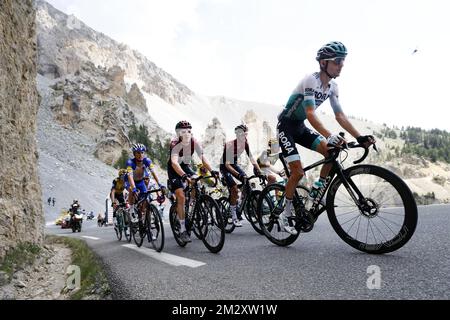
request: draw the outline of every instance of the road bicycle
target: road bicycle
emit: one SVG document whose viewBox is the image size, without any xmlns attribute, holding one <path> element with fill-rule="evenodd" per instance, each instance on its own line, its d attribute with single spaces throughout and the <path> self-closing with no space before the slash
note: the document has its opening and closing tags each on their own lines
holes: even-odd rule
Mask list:
<svg viewBox="0 0 450 320">
<path fill-rule="evenodd" d="M 154 250 L 158 252 L 162 252 L 164 245 L 164 230 L 163 221 L 156 206 L 152 203 L 154 200 L 152 196 L 153 193 L 164 192 L 160 189 L 155 189 L 144 193 L 140 193 L 134 208 L 136 217 L 137 214 L 137 222 L 131 221 L 131 233 L 135 243 L 138 247 L 142 246 L 143 242 L 146 237 L 151 244 Z"/>
<path fill-rule="evenodd" d="M 418 216 L 416 203 L 411 191 L 403 180 L 391 171 L 375 165 L 361 165 L 369 153 L 369 149 L 353 141 L 340 147 L 330 148 L 328 157 L 305 168 L 305 172 L 323 164 L 332 163 L 332 169 L 326 180 L 324 187 L 320 189 L 309 210 L 305 209 L 305 202 L 308 198 L 296 190 L 293 201 L 294 213 L 289 219 L 298 232 L 295 236 L 285 232 L 279 217 L 285 206 L 285 187 L 281 184 L 273 184 L 266 187 L 262 192 L 259 199 L 257 212 L 261 229 L 266 237 L 273 243 L 280 246 L 288 246 L 296 240 L 301 232 L 310 232 L 321 213 L 327 211 L 328 218 L 333 228 L 340 238 L 355 249 L 372 254 L 382 254 L 392 252 L 404 246 L 413 235 L 417 225 Z M 348 158 L 348 149 L 363 148 L 365 152 L 360 159 L 353 161 L 355 165 L 344 169 L 343 162 Z M 280 158 L 289 177 L 288 167 L 281 153 Z M 326 193 L 325 205 L 320 204 Z M 346 154 L 345 159 L 341 159 L 342 152 Z M 373 149 L 377 151 L 376 144 Z"/>
<path fill-rule="evenodd" d="M 264 233 L 260 228 L 259 223 L 258 216 L 256 212 L 257 208 L 257 202 L 262 190 L 256 190 L 256 184 L 250 181 L 254 179 L 259 179 L 259 184 L 264 188 L 266 185 L 267 178 L 263 175 L 255 175 L 245 179 L 244 183 L 238 185 L 238 187 L 241 191 L 241 197 L 236 210 L 238 214 L 244 214 L 245 218 L 248 220 L 255 231 L 262 235 Z M 221 207 L 223 217 L 225 225 L 225 233 L 232 233 L 236 227 L 233 223 L 229 197 L 222 197 L 217 201 Z"/>
<path fill-rule="evenodd" d="M 215 253 L 220 252 L 223 247 L 225 240 L 225 233 L 224 224 L 219 206 L 216 201 L 199 186 L 199 181 L 206 179 L 215 178 L 215 187 L 217 184 L 217 177 L 209 176 L 200 176 L 192 179 L 192 184 L 185 187 L 184 192 L 186 197 L 185 208 L 185 222 L 186 230 L 190 236 L 192 231 L 200 241 L 201 240 L 210 252 Z M 184 247 L 188 243 L 181 240 L 180 223 L 177 214 L 177 202 L 175 201 L 171 206 L 169 213 L 169 220 L 174 237 L 179 246 Z"/>
</svg>

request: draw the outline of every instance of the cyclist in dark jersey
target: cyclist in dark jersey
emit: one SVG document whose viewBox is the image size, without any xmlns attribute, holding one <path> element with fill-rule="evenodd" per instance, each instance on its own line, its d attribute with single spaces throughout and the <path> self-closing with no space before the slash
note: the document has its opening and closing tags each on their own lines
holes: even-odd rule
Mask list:
<svg viewBox="0 0 450 320">
<path fill-rule="evenodd" d="M 247 140 L 248 128 L 246 125 L 240 125 L 235 128 L 236 139 L 226 143 L 225 145 L 220 167 L 221 172 L 225 180 L 230 193 L 230 207 L 232 215 L 233 224 L 237 227 L 242 227 L 241 223 L 238 219 L 236 211 L 239 192 L 237 185 L 234 179 L 235 178 L 244 183 L 247 177 L 245 173 L 238 164 L 238 159 L 245 150 L 254 168 L 255 175 L 261 175 L 261 170 L 257 162 L 253 157 Z"/>
<path fill-rule="evenodd" d="M 186 121 L 181 121 L 176 125 L 175 129 L 177 137 L 171 141 L 170 148 L 170 153 L 168 163 L 168 169 L 169 189 L 175 194 L 177 205 L 177 215 L 180 222 L 181 229 L 180 239 L 185 242 L 191 242 L 190 237 L 185 228 L 185 202 L 186 200 L 184 192 L 185 182 L 192 183 L 191 179 L 195 174 L 190 167 L 194 151 L 199 156 L 204 166 L 212 175 L 219 176 L 218 172 L 213 170 L 204 156 L 203 151 L 200 145 L 191 135 L 192 125 Z"/>
<path fill-rule="evenodd" d="M 111 191 L 110 196 L 114 210 L 114 212 L 113 216 L 115 216 L 115 212 L 117 207 L 117 201 L 120 205 L 121 204 L 125 203 L 124 194 L 124 192 L 126 189 L 127 172 L 126 169 L 119 169 L 118 173 L 118 177 L 115 178 L 112 183 Z"/>
<path fill-rule="evenodd" d="M 277 127 L 279 141 L 284 158 L 289 165 L 291 175 L 286 186 L 286 203 L 284 211 L 279 217 L 286 232 L 297 235 L 297 230 L 292 226 L 289 218 L 292 214 L 292 204 L 295 188 L 304 175 L 300 157 L 295 144 L 297 143 L 307 148 L 318 152 L 327 158 L 329 146 L 337 146 L 343 143 L 344 139 L 339 134 L 333 134 L 324 126 L 315 113 L 315 110 L 329 97 L 331 106 L 335 114 L 336 119 L 340 126 L 356 138 L 358 142 L 367 146 L 376 142 L 373 136 L 362 136 L 357 129 L 353 126 L 344 113 L 339 102 L 339 95 L 338 86 L 333 80 L 340 75 L 347 53 L 346 47 L 340 42 L 329 42 L 318 51 L 316 58 L 320 66 L 320 71 L 306 76 L 296 87 L 284 109 L 278 117 L 279 122 Z M 311 189 L 317 191 L 323 187 L 332 164 L 325 164 L 322 168 L 319 181 L 315 182 Z M 308 120 L 311 125 L 317 132 L 311 130 L 305 126 L 304 120 Z"/>
</svg>

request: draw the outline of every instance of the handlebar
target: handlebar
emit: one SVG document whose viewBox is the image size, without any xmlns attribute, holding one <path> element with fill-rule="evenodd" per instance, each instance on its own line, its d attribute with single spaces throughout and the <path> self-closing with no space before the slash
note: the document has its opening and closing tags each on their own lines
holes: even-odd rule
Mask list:
<svg viewBox="0 0 450 320">
<path fill-rule="evenodd" d="M 356 160 L 352 163 L 357 164 L 362 163 L 366 158 L 368 155 L 370 147 L 365 147 L 365 146 L 352 141 L 353 142 L 345 143 L 341 146 L 332 146 L 336 149 L 340 151 L 340 150 L 345 149 L 350 149 L 361 148 L 365 149 L 363 156 L 357 160 Z M 378 148 L 377 148 L 376 144 L 373 144 L 373 149 L 377 152 L 378 152 Z M 345 133 L 341 132 L 338 134 L 343 138 L 345 137 Z"/>
<path fill-rule="evenodd" d="M 214 185 L 212 186 L 213 188 L 217 186 L 218 180 L 219 179 L 215 176 L 199 176 L 199 177 L 192 179 L 191 179 L 195 185 L 201 180 L 205 180 L 207 179 L 214 178 Z M 188 184 L 184 190 L 185 192 L 189 190 L 190 189 L 190 185 Z"/>
<path fill-rule="evenodd" d="M 260 185 L 263 186 L 267 180 L 267 177 L 264 175 L 254 175 L 252 176 L 251 176 L 247 178 L 246 179 L 246 180 L 249 185 L 249 181 L 254 179 L 259 178 L 260 182 Z M 239 187 L 239 188 L 243 186 L 245 184 L 241 184 L 237 186 Z"/>
</svg>

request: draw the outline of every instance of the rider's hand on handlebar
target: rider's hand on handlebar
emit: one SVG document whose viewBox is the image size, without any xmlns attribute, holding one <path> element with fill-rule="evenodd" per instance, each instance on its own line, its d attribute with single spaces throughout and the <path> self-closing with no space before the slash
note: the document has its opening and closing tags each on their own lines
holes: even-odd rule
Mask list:
<svg viewBox="0 0 450 320">
<path fill-rule="evenodd" d="M 238 176 L 238 180 L 242 182 L 243 184 L 247 178 L 247 176 L 245 175 L 239 174 Z"/>
<path fill-rule="evenodd" d="M 346 143 L 346 141 L 341 135 L 331 134 L 327 139 L 327 144 L 328 146 L 337 147 L 341 146 L 341 145 Z"/>
<path fill-rule="evenodd" d="M 220 175 L 218 171 L 212 170 L 211 173 L 211 175 L 217 178 L 218 180 L 220 176 Z"/>
<path fill-rule="evenodd" d="M 371 145 L 376 143 L 374 136 L 370 135 L 364 135 L 366 136 L 361 136 L 357 137 L 357 139 L 358 143 L 366 148 L 367 148 Z"/>
<path fill-rule="evenodd" d="M 254 175 L 257 176 L 261 176 L 262 174 L 261 170 L 257 168 L 254 167 L 253 170 Z"/>
</svg>

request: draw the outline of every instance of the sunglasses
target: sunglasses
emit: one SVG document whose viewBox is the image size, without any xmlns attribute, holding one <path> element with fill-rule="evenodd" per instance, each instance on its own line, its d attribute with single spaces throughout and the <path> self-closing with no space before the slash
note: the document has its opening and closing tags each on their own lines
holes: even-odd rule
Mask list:
<svg viewBox="0 0 450 320">
<path fill-rule="evenodd" d="M 328 61 L 332 61 L 338 65 L 341 65 L 345 60 L 345 58 L 341 57 L 334 57 L 336 58 L 324 59 L 324 60 Z"/>
</svg>

